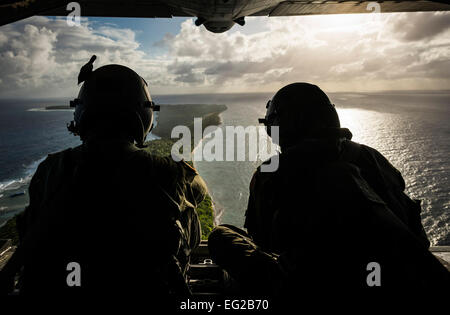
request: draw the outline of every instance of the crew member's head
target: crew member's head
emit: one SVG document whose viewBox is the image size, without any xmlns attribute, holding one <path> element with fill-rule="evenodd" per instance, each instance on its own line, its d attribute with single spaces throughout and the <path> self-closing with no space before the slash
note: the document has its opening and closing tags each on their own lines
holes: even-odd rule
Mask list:
<svg viewBox="0 0 450 315">
<path fill-rule="evenodd" d="M 69 131 L 80 136 L 83 142 L 92 136 L 123 137 L 142 146 L 147 135 L 151 131 L 153 124 L 153 111 L 160 109 L 152 101 L 146 81 L 134 71 L 127 67 L 114 64 L 103 66 L 92 72 L 92 64 L 94 58 L 80 70 L 79 81 L 84 81 L 77 98 L 70 105 L 75 108 L 74 119 L 68 126 Z"/>
<path fill-rule="evenodd" d="M 333 135 L 340 136 L 340 123 L 338 115 L 334 106 L 330 101 L 328 97 L 318 86 L 307 83 L 292 83 L 280 89 L 270 101 L 266 105 L 267 110 L 265 118 L 260 120 L 267 128 L 267 132 L 271 137 L 271 127 L 275 126 L 279 127 L 279 144 L 283 150 L 294 145 L 305 139 L 315 139 Z"/>
</svg>

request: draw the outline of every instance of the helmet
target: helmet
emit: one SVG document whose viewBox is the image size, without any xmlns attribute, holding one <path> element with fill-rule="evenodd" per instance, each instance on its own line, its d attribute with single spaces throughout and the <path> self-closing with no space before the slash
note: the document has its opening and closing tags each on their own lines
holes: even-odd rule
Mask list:
<svg viewBox="0 0 450 315">
<path fill-rule="evenodd" d="M 92 63 L 84 65 L 78 78 L 82 77 L 84 82 L 79 92 L 78 98 L 71 102 L 71 107 L 75 107 L 74 119 L 68 127 L 69 130 L 76 135 L 80 135 L 82 139 L 86 137 L 87 133 L 100 128 L 109 129 L 112 131 L 121 131 L 126 133 L 136 141 L 138 145 L 142 146 L 147 135 L 153 127 L 153 111 L 160 109 L 152 101 L 147 85 L 144 79 L 135 72 L 129 68 L 121 65 L 112 64 L 101 67 L 92 72 Z M 90 67 L 86 71 L 86 65 Z"/>
<path fill-rule="evenodd" d="M 318 86 L 307 83 L 292 83 L 280 89 L 266 105 L 266 114 L 265 118 L 259 120 L 260 123 L 264 123 L 267 129 L 267 134 L 271 135 L 271 126 L 279 126 L 280 140 L 285 139 L 292 143 L 304 138 L 317 136 L 322 129 L 336 129 L 340 128 L 340 123 L 339 118 L 334 106 L 330 101 L 328 97 Z"/>
</svg>

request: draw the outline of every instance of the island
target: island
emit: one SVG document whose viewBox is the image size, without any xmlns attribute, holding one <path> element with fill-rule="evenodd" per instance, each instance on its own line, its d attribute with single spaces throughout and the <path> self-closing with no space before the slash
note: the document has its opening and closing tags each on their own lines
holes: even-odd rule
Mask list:
<svg viewBox="0 0 450 315">
<path fill-rule="evenodd" d="M 203 129 L 209 126 L 216 126 L 221 124 L 221 120 L 219 114 L 228 108 L 224 105 L 189 104 L 171 105 L 165 105 L 161 104 L 159 113 L 158 114 L 157 124 L 152 133 L 162 138 L 171 138 L 171 132 L 174 127 L 180 125 L 186 126 L 191 129 L 191 135 L 195 134 L 193 128 L 194 118 L 202 118 L 202 123 Z"/>
</svg>

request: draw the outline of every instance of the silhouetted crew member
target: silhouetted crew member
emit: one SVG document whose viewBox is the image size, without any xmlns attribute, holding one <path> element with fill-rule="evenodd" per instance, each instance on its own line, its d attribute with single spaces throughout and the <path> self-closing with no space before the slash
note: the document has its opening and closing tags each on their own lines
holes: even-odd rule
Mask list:
<svg viewBox="0 0 450 315">
<path fill-rule="evenodd" d="M 67 127 L 71 132 L 81 137 L 83 145 L 50 155 L 39 166 L 32 179 L 29 189 L 30 203 L 20 221 L 19 231 L 21 237 L 17 260 L 24 267 L 21 279 L 21 293 L 28 295 L 82 294 L 96 297 L 114 295 L 143 297 L 149 302 L 170 296 L 190 294 L 186 281 L 186 274 L 191 250 L 199 244 L 201 235 L 199 220 L 195 208 L 203 200 L 206 190 L 205 184 L 196 171 L 184 162 L 174 162 L 171 157 L 154 156 L 145 151 L 143 143 L 153 124 L 153 110 L 157 109 L 151 98 L 145 81 L 134 71 L 124 66 L 112 64 L 101 67 L 89 74 L 83 66 L 82 86 L 78 97 L 70 105 L 75 106 L 74 121 Z M 73 269 L 67 270 L 69 262 L 77 262 L 81 269 L 81 286 L 68 286 L 67 278 Z M 69 281 L 72 285 L 76 280 L 71 273 Z"/>
<path fill-rule="evenodd" d="M 341 128 L 337 113 L 326 94 L 317 86 L 305 83 L 294 83 L 281 88 L 267 105 L 266 117 L 262 120 L 271 136 L 271 127 L 279 127 L 279 144 L 282 152 L 279 157 L 279 168 L 274 172 L 261 172 L 260 168 L 254 173 L 250 186 L 250 193 L 245 223 L 248 233 L 235 227 L 226 225 L 217 227 L 209 237 L 209 247 L 213 258 L 237 280 L 246 294 L 269 294 L 280 297 L 294 295 L 305 289 L 312 294 L 332 289 L 335 295 L 343 289 L 367 288 L 374 283 L 367 281 L 369 262 L 377 262 L 381 267 L 381 286 L 385 288 L 434 289 L 449 284 L 449 273 L 428 250 L 429 242 L 422 226 L 420 215 L 420 202 L 412 200 L 404 193 L 405 183 L 400 173 L 375 149 L 351 141 L 352 135 L 348 129 Z"/>
</svg>

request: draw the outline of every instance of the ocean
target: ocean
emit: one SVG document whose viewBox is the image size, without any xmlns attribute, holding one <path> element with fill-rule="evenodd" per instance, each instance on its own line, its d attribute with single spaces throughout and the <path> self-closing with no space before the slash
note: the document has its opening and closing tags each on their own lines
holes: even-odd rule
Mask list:
<svg viewBox="0 0 450 315">
<path fill-rule="evenodd" d="M 450 169 L 449 165 L 450 153 L 450 127 L 448 122 L 450 111 L 450 91 L 438 91 L 430 92 L 413 91 L 407 92 L 361 93 L 329 93 L 330 98 L 337 108 L 341 121 L 341 125 L 350 129 L 354 136 L 352 140 L 374 147 L 390 160 L 393 165 L 401 171 L 405 179 L 407 193 L 413 198 L 422 200 L 422 220 L 432 245 L 450 245 Z M 66 104 L 68 99 L 49 99 L 47 100 L 0 100 L 0 225 L 17 213 L 23 210 L 28 201 L 27 188 L 32 175 L 39 164 L 48 154 L 80 143 L 79 139 L 68 133 L 66 123 L 72 120 L 73 110 L 42 110 L 44 106 Z M 261 161 L 196 161 L 195 166 L 206 182 L 215 205 L 217 223 L 228 223 L 242 227 L 248 196 L 248 188 L 252 174 Z M 222 124 L 219 128 L 225 130 L 226 126 L 250 126 L 257 125 L 257 118 L 264 117 L 265 106 L 272 93 L 259 93 L 257 94 L 230 94 L 154 96 L 154 102 L 162 104 L 224 104 L 229 108 L 221 114 Z M 244 144 L 236 142 L 236 147 Z"/>
</svg>

